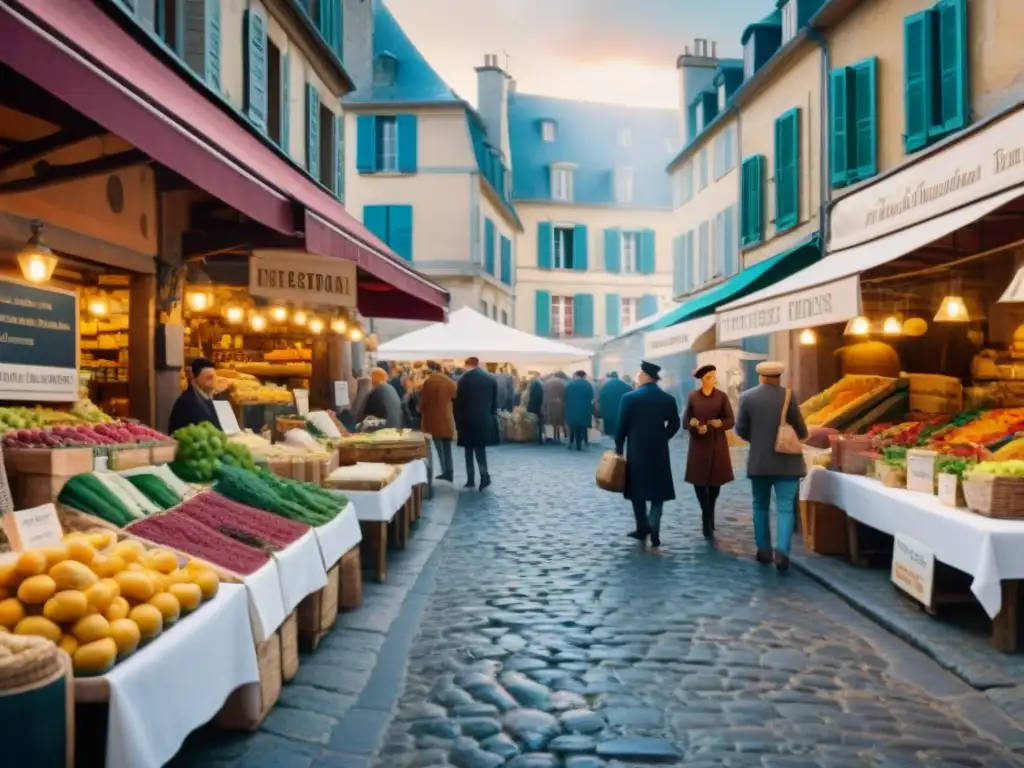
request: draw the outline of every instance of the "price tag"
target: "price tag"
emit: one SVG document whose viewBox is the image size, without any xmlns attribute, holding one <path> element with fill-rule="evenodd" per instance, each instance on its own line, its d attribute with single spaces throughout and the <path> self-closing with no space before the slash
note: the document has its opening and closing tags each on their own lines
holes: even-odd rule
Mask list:
<svg viewBox="0 0 1024 768">
<path fill-rule="evenodd" d="M 933 553 L 929 548 L 918 542 L 900 534 L 895 534 L 891 572 L 891 580 L 898 587 L 926 606 L 931 607 L 933 600 L 933 590 L 935 558 Z"/>
<path fill-rule="evenodd" d="M 935 494 L 935 467 L 936 453 L 932 451 L 919 451 L 913 450 L 907 452 L 907 490 Z"/>
<path fill-rule="evenodd" d="M 306 389 L 295 389 L 293 392 L 294 401 L 298 415 L 303 417 L 307 415 L 309 411 L 309 391 Z"/>
<path fill-rule="evenodd" d="M 3 528 L 13 550 L 18 551 L 59 545 L 63 537 L 63 532 L 55 505 L 51 503 L 37 507 L 6 513 L 3 517 Z"/>
<path fill-rule="evenodd" d="M 233 409 L 229 402 L 216 400 L 212 402 L 222 430 L 226 435 L 231 436 L 237 435 L 241 433 L 241 429 Z"/>
<path fill-rule="evenodd" d="M 938 497 L 940 502 L 945 505 L 953 507 L 959 506 L 958 497 L 959 478 L 956 474 L 943 473 L 938 474 Z"/>
<path fill-rule="evenodd" d="M 348 382 L 346 381 L 335 381 L 334 384 L 335 406 L 341 408 L 346 407 L 350 404 Z"/>
</svg>

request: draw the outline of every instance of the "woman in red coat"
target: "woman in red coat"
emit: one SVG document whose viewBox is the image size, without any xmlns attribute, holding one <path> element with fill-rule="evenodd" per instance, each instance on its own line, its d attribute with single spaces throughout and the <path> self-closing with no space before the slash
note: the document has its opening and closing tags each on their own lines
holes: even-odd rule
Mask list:
<svg viewBox="0 0 1024 768">
<path fill-rule="evenodd" d="M 715 365 L 705 365 L 694 371 L 694 377 L 700 380 L 700 387 L 690 394 L 682 421 L 690 435 L 685 481 L 693 485 L 702 511 L 702 529 L 705 539 L 712 539 L 715 527 L 715 505 L 722 485 L 734 480 L 726 432 L 734 426 L 734 415 L 727 395 L 716 388 L 717 378 Z"/>
</svg>

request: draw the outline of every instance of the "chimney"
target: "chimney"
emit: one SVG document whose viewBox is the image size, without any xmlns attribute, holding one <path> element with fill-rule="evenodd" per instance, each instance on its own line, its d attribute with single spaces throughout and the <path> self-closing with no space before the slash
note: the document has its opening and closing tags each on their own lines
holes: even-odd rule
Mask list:
<svg viewBox="0 0 1024 768">
<path fill-rule="evenodd" d="M 342 0 L 344 66 L 355 84 L 357 90 L 363 91 L 372 88 L 373 72 L 373 50 L 374 38 L 373 3 L 369 0 Z"/>
<path fill-rule="evenodd" d="M 515 88 L 514 80 L 499 66 L 498 54 L 485 54 L 483 66 L 476 68 L 477 78 L 477 110 L 484 122 L 490 143 L 500 150 L 507 167 L 511 167 L 509 135 L 508 101 Z"/>
<path fill-rule="evenodd" d="M 697 37 L 693 42 L 692 48 L 688 45 L 684 47 L 684 53 L 677 58 L 677 68 L 679 72 L 679 105 L 680 133 L 686 143 L 694 137 L 688 135 L 688 113 L 689 105 L 699 92 L 711 85 L 719 61 L 717 57 L 717 42 Z"/>
</svg>

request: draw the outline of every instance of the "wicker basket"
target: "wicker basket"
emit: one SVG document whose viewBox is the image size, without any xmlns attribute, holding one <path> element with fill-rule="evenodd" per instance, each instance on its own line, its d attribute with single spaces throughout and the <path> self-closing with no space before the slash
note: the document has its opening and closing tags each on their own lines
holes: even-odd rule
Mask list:
<svg viewBox="0 0 1024 768">
<path fill-rule="evenodd" d="M 906 468 L 882 462 L 876 462 L 876 469 L 877 476 L 884 486 L 894 488 L 900 488 L 905 489 L 907 483 Z"/>
<path fill-rule="evenodd" d="M 300 645 L 307 650 L 315 650 L 323 637 L 331 631 L 337 619 L 340 577 L 340 560 L 327 574 L 328 580 L 326 586 L 305 598 L 300 604 L 298 610 L 298 628 Z"/>
<path fill-rule="evenodd" d="M 855 436 L 837 435 L 830 436 L 831 450 L 831 466 L 844 473 L 863 475 L 867 473 L 868 467 L 872 458 L 869 454 L 873 451 L 872 438 L 865 436 Z"/>
<path fill-rule="evenodd" d="M 967 507 L 973 512 L 992 518 L 1015 519 L 1024 519 L 1024 478 L 989 475 L 975 475 L 964 478 L 962 483 L 963 493 Z"/>
<path fill-rule="evenodd" d="M 392 464 L 405 463 L 422 458 L 426 458 L 426 442 L 421 435 L 418 439 L 387 441 L 362 442 L 356 441 L 342 441 L 338 448 L 338 457 L 341 465 L 350 465 L 356 463 L 387 463 Z"/>
<path fill-rule="evenodd" d="M 538 441 L 539 433 L 539 425 L 537 421 L 528 421 L 521 419 L 508 419 L 504 421 L 504 437 L 507 442 L 533 443 Z"/>
</svg>

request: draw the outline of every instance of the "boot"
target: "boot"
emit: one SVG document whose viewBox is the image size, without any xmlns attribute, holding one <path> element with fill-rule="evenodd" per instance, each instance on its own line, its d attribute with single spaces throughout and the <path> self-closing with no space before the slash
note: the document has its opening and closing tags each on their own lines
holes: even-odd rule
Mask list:
<svg viewBox="0 0 1024 768">
<path fill-rule="evenodd" d="M 713 526 L 712 513 L 706 509 L 702 509 L 702 531 L 704 539 L 710 539 L 713 535 Z"/>
</svg>

